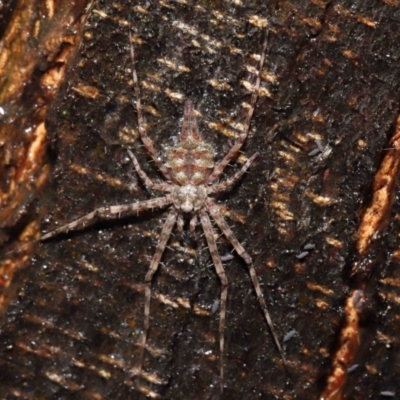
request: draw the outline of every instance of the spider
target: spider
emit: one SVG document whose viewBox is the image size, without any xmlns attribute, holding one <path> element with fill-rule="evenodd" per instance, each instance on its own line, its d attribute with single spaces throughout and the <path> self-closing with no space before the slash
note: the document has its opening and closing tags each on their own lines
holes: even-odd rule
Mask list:
<svg viewBox="0 0 400 400">
<path fill-rule="evenodd" d="M 130 53 L 132 64 L 132 72 L 140 137 L 150 156 L 167 181 L 161 182 L 153 182 L 142 169 L 133 153 L 127 150 L 137 172 L 147 188 L 156 191 L 163 192 L 164 196 L 124 205 L 116 205 L 101 207 L 38 238 L 33 242 L 40 242 L 70 231 L 84 228 L 98 220 L 117 218 L 124 212 L 129 216 L 149 209 L 170 207 L 161 232 L 160 238 L 145 279 L 144 319 L 139 358 L 135 372 L 139 378 L 142 374 L 142 368 L 150 322 L 151 285 L 174 226 L 177 224 L 178 230 L 182 233 L 184 225 L 184 217 L 190 217 L 190 232 L 193 233 L 199 219 L 203 229 L 212 260 L 221 284 L 219 335 L 220 359 L 220 389 L 222 394 L 224 382 L 224 335 L 228 286 L 228 280 L 217 247 L 210 215 L 239 255 L 247 265 L 258 300 L 284 365 L 286 361 L 260 288 L 255 270 L 250 256 L 239 242 L 225 220 L 219 207 L 210 195 L 227 190 L 237 183 L 254 161 L 258 154 L 252 155 L 239 171 L 221 183 L 218 179 L 230 161 L 236 157 L 247 137 L 258 94 L 267 45 L 267 37 L 264 43 L 260 59 L 257 78 L 244 125 L 238 139 L 223 159 L 218 164 L 214 163 L 215 152 L 211 145 L 203 141 L 198 128 L 192 100 L 187 100 L 184 107 L 184 117 L 179 142 L 166 150 L 166 163 L 157 157 L 153 142 L 148 135 L 142 110 L 140 88 L 135 67 L 135 55 L 130 34 Z"/>
</svg>

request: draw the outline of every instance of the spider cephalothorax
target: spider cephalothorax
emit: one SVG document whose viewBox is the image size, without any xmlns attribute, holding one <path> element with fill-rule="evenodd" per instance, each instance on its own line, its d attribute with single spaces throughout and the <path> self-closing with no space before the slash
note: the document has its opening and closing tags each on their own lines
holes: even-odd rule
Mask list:
<svg viewBox="0 0 400 400">
<path fill-rule="evenodd" d="M 172 201 L 177 210 L 183 211 L 185 213 L 189 213 L 197 211 L 201 209 L 204 205 L 205 201 L 207 197 L 207 191 L 204 185 L 197 186 L 190 184 L 182 186 L 174 185 L 172 191 Z"/>
</svg>

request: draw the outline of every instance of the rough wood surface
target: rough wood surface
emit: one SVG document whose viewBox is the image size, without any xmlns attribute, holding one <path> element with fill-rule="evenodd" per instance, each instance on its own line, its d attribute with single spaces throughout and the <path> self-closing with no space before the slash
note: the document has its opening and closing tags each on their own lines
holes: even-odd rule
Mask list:
<svg viewBox="0 0 400 400">
<path fill-rule="evenodd" d="M 138 387 L 129 371 L 135 364 L 143 318 L 143 282 L 160 230 L 163 213 L 155 211 L 136 218 L 107 223 L 26 249 L 25 254 L 4 254 L 24 238 L 37 235 L 38 230 L 47 231 L 106 204 L 121 204 L 151 197 L 137 177 L 125 150 L 131 147 L 150 176 L 159 177 L 138 138 L 128 41 L 131 25 L 147 122 L 158 151 L 173 143 L 179 132 L 185 98 L 191 98 L 201 114 L 199 127 L 222 159 L 235 137 L 233 124 L 243 118 L 242 104 L 250 97 L 245 83 L 256 63 L 268 23 L 269 44 L 263 76 L 263 92 L 255 111 L 250 136 L 243 150 L 249 156 L 258 151 L 261 155 L 239 185 L 222 197 L 234 231 L 252 256 L 280 338 L 293 331 L 295 335 L 284 344 L 289 373 L 285 372 L 264 320 L 244 264 L 237 255 L 225 266 L 230 281 L 226 333 L 226 399 L 377 399 L 382 392 L 400 394 L 398 329 L 399 307 L 399 206 L 395 183 L 389 186 L 381 221 L 373 227 L 374 235 L 362 255 L 358 247 L 362 218 L 380 187 L 374 180 L 385 159 L 399 112 L 400 3 L 396 1 L 365 1 L 300 1 L 173 2 L 98 1 L 74 29 L 84 29 L 82 42 L 65 77 L 49 99 L 43 118 L 46 136 L 42 148 L 48 166 L 44 173 L 39 164 L 13 206 L 9 205 L 11 180 L 21 168 L 22 160 L 7 161 L 7 145 L 16 148 L 31 120 L 12 129 L 21 136 L 2 136 L 2 240 L 4 244 L 2 268 L 27 266 L 17 276 L 2 275 L 9 291 L 10 281 L 23 282 L 4 315 L 0 332 L 0 387 L 3 398 L 112 399 L 141 399 L 147 393 L 169 399 L 219 399 L 218 364 L 218 302 L 220 286 L 203 238 L 173 237 L 153 286 L 149 348 L 144 365 L 148 380 Z M 342 342 L 347 304 L 355 290 L 362 290 L 364 302 L 358 310 L 359 322 L 354 328 L 360 344 L 341 365 L 354 371 L 326 387 Z M 30 103 L 26 82 L 35 82 L 25 77 L 15 102 L 6 99 L 0 106 Z M 0 121 L 2 132 L 20 115 L 15 107 Z M 52 67 L 35 63 L 36 79 Z M 231 250 L 221 237 L 219 247 L 222 256 Z M 13 165 L 12 173 L 6 174 L 4 165 Z M 395 181 L 396 167 L 388 173 Z M 315 244 L 315 249 L 305 250 L 306 244 Z M 29 46 L 44 46 L 28 40 Z M 234 164 L 227 174 L 238 170 Z"/>
<path fill-rule="evenodd" d="M 67 67 L 78 49 L 89 8 L 84 0 L 71 3 L 64 3 L 57 6 L 50 2 L 44 1 L 33 2 L 21 0 L 4 5 L 1 31 L 3 32 L 0 47 L 0 166 L 1 185 L 0 190 L 0 244 L 5 245 L 15 240 L 18 234 L 20 240 L 35 234 L 39 228 L 30 213 L 46 182 L 49 174 L 47 154 L 48 133 L 45 123 L 53 100 L 63 82 Z M 25 261 L 26 257 L 10 257 L 0 266 L 0 312 L 4 313 L 16 284 L 16 272 Z"/>
</svg>

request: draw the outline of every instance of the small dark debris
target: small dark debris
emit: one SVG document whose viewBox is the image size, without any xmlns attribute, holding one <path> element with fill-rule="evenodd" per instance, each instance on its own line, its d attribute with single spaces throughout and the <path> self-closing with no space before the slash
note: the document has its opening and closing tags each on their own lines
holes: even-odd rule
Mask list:
<svg viewBox="0 0 400 400">
<path fill-rule="evenodd" d="M 347 371 L 349 373 L 350 373 L 356 370 L 359 366 L 358 364 L 354 364 L 348 368 Z"/>
<path fill-rule="evenodd" d="M 384 391 L 380 392 L 381 397 L 382 396 L 389 397 L 393 397 L 395 396 L 395 392 L 391 391 Z"/>
<path fill-rule="evenodd" d="M 304 252 L 299 253 L 301 254 L 296 255 L 296 258 L 300 260 L 301 259 L 305 258 L 309 253 L 308 251 L 304 251 Z"/>
<path fill-rule="evenodd" d="M 292 329 L 292 330 L 285 334 L 284 339 L 283 337 L 283 341 L 284 343 L 289 341 L 296 335 L 298 335 L 298 332 L 294 329 Z"/>
<path fill-rule="evenodd" d="M 222 262 L 225 262 L 230 261 L 234 258 L 233 254 L 229 253 L 228 253 L 224 255 L 223 255 L 220 257 Z"/>
<path fill-rule="evenodd" d="M 320 151 L 318 148 L 315 148 L 315 149 L 309 152 L 308 155 L 309 156 L 311 157 L 316 155 L 321 152 Z"/>
</svg>

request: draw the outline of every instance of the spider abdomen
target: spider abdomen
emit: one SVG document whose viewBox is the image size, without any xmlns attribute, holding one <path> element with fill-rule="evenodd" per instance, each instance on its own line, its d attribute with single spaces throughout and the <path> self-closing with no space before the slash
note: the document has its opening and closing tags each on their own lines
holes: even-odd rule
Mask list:
<svg viewBox="0 0 400 400">
<path fill-rule="evenodd" d="M 180 185 L 200 185 L 204 183 L 214 167 L 214 151 L 211 146 L 201 141 L 197 141 L 189 139 L 179 143 L 168 149 L 166 155 L 167 161 L 166 165 L 169 169 L 173 180 Z"/>
</svg>

